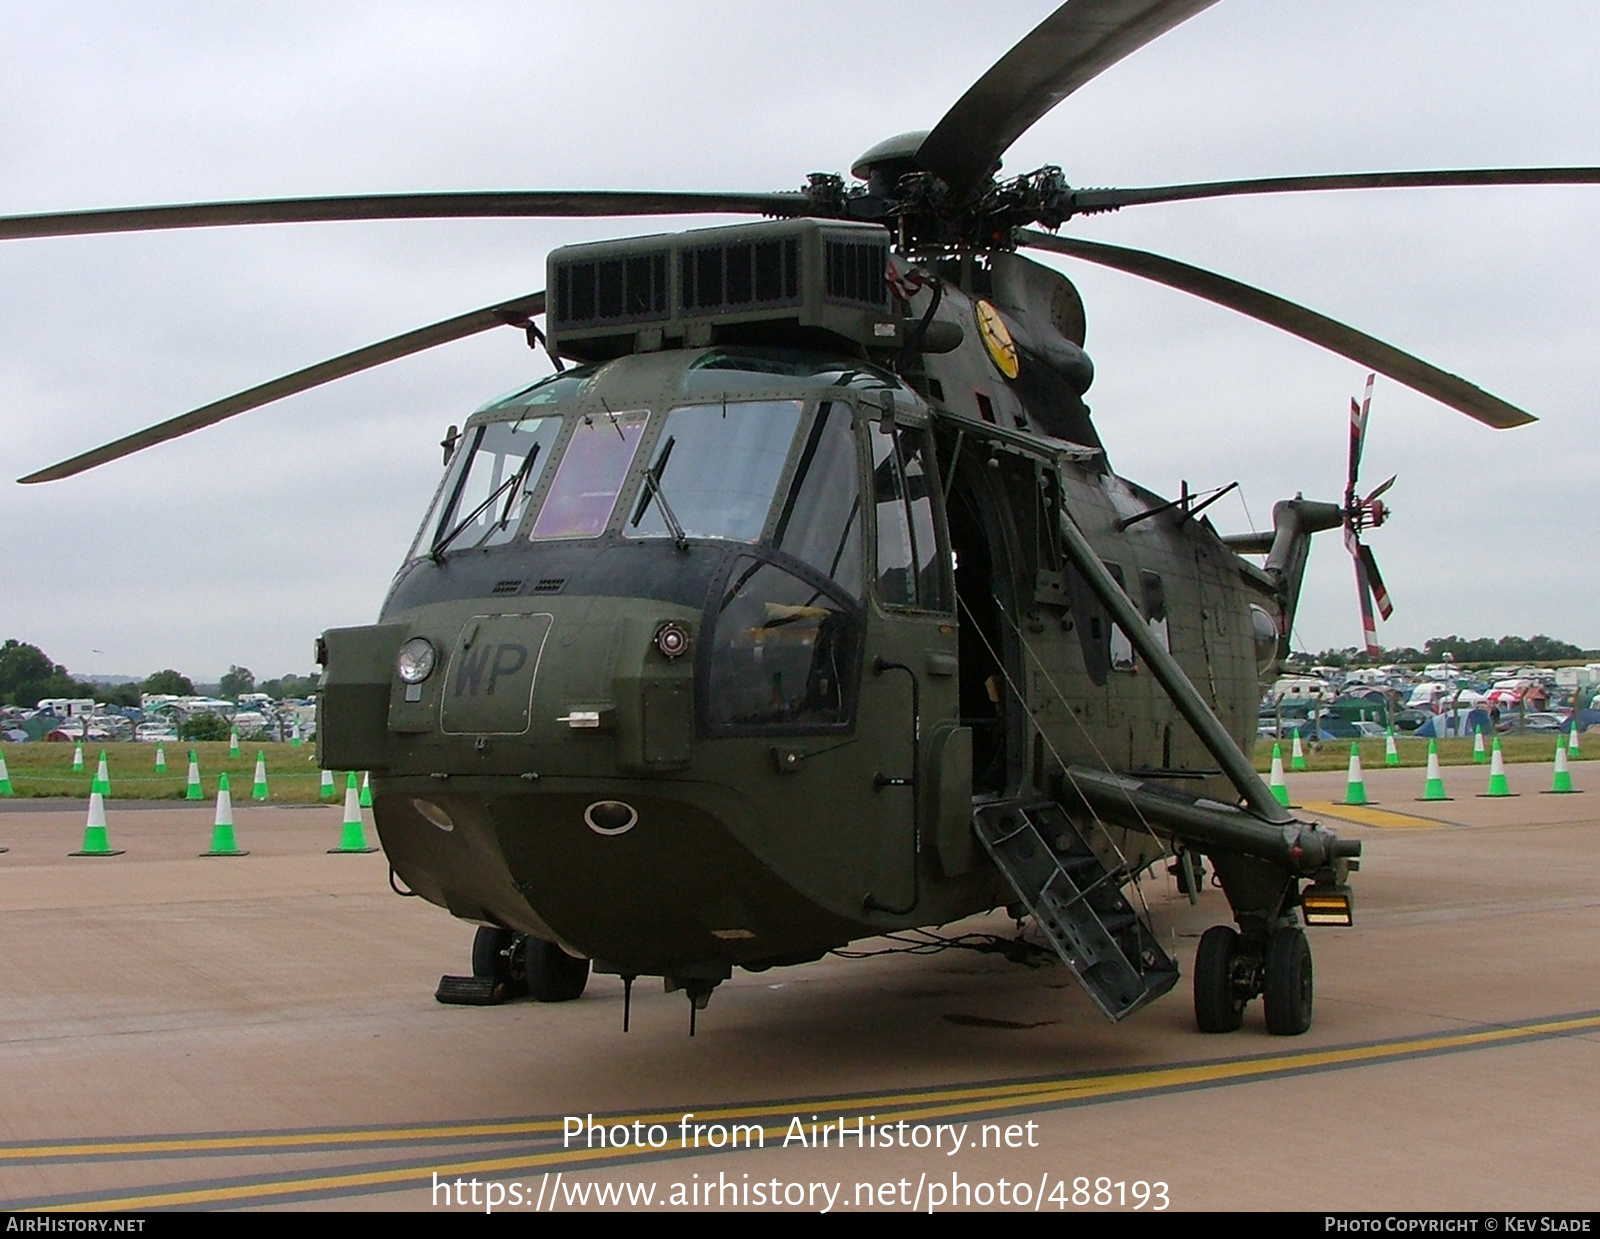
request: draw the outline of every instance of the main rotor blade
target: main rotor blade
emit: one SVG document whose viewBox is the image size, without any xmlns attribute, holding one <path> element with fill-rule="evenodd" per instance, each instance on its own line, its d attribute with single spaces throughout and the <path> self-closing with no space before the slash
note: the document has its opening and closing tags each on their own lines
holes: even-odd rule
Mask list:
<svg viewBox="0 0 1600 1239">
<path fill-rule="evenodd" d="M 1221 275 L 1153 253 L 1028 230 L 1017 231 L 1018 243 L 1106 266 L 1184 291 L 1249 316 L 1358 362 L 1498 430 L 1535 422 L 1537 418 L 1464 380 L 1377 339 L 1301 305 Z"/>
<path fill-rule="evenodd" d="M 958 200 L 981 184 L 1017 138 L 1061 100 L 1113 64 L 1217 0 L 1068 0 L 1000 59 L 954 104 L 918 148 L 918 163 L 947 183 Z"/>
<path fill-rule="evenodd" d="M 726 193 L 607 191 L 487 191 L 300 198 L 179 204 L 0 217 L 0 240 L 88 234 L 278 223 L 408 219 L 471 218 L 531 218 L 700 214 L 793 215 L 807 203 L 803 193 Z"/>
<path fill-rule="evenodd" d="M 1136 188 L 1083 189 L 1073 192 L 1073 207 L 1080 213 L 1108 211 L 1128 206 L 1223 197 L 1297 192 L 1359 189 L 1600 184 L 1600 167 L 1569 167 L 1433 170 L 1288 176 Z"/>
<path fill-rule="evenodd" d="M 235 415 L 352 374 L 502 325 L 521 325 L 545 309 L 545 293 L 539 292 L 487 307 L 405 333 L 306 368 L 185 413 L 19 479 L 24 484 L 59 480 L 217 423 Z"/>
</svg>

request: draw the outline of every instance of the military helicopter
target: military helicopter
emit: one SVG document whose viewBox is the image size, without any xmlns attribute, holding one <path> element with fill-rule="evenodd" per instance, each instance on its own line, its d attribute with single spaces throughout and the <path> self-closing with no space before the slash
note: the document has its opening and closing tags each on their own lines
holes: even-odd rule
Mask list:
<svg viewBox="0 0 1600 1239">
<path fill-rule="evenodd" d="M 539 191 L 212 203 L 0 218 L 0 239 L 297 220 L 749 213 L 765 222 L 565 247 L 550 254 L 545 289 L 395 337 L 216 402 L 22 479 L 63 478 L 331 380 L 504 324 L 522 330 L 558 372 L 482 409 L 444 438 L 445 474 L 375 624 L 322 635 L 319 746 L 323 766 L 372 770 L 377 826 L 398 882 L 476 924 L 473 994 L 516 980 L 543 1001 L 576 997 L 594 969 L 623 977 L 661 976 L 699 1011 L 730 972 L 803 962 L 859 939 L 1010 906 L 1037 926 L 1108 1018 L 1122 1019 L 1175 986 L 1179 971 L 1151 930 L 1135 878 L 1169 860 L 1192 893 L 1209 864 L 1236 918 L 1202 938 L 1193 980 L 1197 1024 L 1207 1032 L 1232 1031 L 1258 995 L 1273 1033 L 1303 1033 L 1313 1017 L 1312 957 L 1301 924 L 1348 924 L 1359 846 L 1280 807 L 1246 759 L 1261 682 L 1284 656 L 1312 535 L 1376 525 L 1375 494 L 1322 505 L 1299 497 L 1277 505 L 1271 536 L 1219 537 L 1206 518 L 1207 496 L 1162 497 L 1114 474 L 1089 409 L 1084 305 L 1071 281 L 1018 251 L 1054 252 L 1165 283 L 1302 336 L 1501 429 L 1532 420 L 1519 409 L 1377 339 L 1254 288 L 1158 255 L 1059 235 L 1074 216 L 1156 202 L 1372 186 L 1594 183 L 1600 169 L 1526 169 L 1360 174 L 1124 189 L 1076 190 L 1055 167 L 997 182 L 997 161 L 1023 131 L 1071 92 L 1213 0 L 1069 0 L 1005 55 L 929 132 L 897 136 L 793 192 Z"/>
</svg>

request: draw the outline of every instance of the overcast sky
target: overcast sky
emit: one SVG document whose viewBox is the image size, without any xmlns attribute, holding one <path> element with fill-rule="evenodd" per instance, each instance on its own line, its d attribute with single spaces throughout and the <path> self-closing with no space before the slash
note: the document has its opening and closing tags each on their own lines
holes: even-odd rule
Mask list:
<svg viewBox="0 0 1600 1239">
<path fill-rule="evenodd" d="M 370 622 L 437 482 L 441 432 L 487 399 L 547 369 L 513 331 L 497 331 L 334 384 L 66 482 L 22 488 L 8 479 L 225 394 L 394 333 L 543 286 L 544 256 L 554 245 L 680 226 L 625 220 L 297 225 L 0 243 L 0 636 L 31 640 L 77 672 L 143 674 L 169 665 L 207 679 L 240 662 L 262 677 L 312 669 L 311 641 L 322 628 Z M 812 170 L 841 170 L 882 136 L 931 125 L 978 75 L 1054 7 L 1049 1 L 982 6 L 954 2 L 465 4 L 8 3 L 0 3 L 0 213 L 245 197 L 483 188 L 793 188 Z M 1600 355 L 1600 187 L 1345 193 L 1145 207 L 1067 225 L 1076 234 L 1168 253 L 1299 300 L 1469 378 L 1542 418 L 1536 427 L 1496 433 L 1380 377 L 1364 469 L 1368 487 L 1397 472 L 1393 522 L 1370 535 L 1398 609 L 1381 641 L 1415 645 L 1436 634 L 1544 633 L 1598 647 Z M 1600 164 L 1600 5 L 1551 1 L 1290 4 L 1224 0 L 1093 81 L 1027 133 L 1006 158 L 1010 173 L 1056 162 L 1075 185 L 1133 185 L 1244 176 L 1394 168 Z M 1243 494 L 1212 509 L 1224 531 L 1269 523 L 1272 501 L 1296 493 L 1337 501 L 1342 486 L 1348 402 L 1365 378 L 1359 366 L 1182 294 L 1060 259 L 1085 294 L 1097 381 L 1088 396 L 1117 470 L 1163 493 L 1240 481 Z M 1360 642 L 1351 563 L 1332 533 L 1313 552 L 1296 643 L 1316 649 Z"/>
</svg>

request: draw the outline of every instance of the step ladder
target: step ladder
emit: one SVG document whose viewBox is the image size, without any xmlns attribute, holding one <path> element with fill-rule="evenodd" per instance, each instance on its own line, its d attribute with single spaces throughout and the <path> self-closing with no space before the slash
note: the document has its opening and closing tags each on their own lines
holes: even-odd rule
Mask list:
<svg viewBox="0 0 1600 1239">
<path fill-rule="evenodd" d="M 1072 973 L 1109 1020 L 1118 1021 L 1173 988 L 1179 977 L 1177 965 L 1161 948 L 1153 932 L 1121 892 L 1133 875 L 1121 869 L 1107 870 L 1085 835 L 1056 801 L 1036 795 L 975 806 L 973 831 Z"/>
</svg>

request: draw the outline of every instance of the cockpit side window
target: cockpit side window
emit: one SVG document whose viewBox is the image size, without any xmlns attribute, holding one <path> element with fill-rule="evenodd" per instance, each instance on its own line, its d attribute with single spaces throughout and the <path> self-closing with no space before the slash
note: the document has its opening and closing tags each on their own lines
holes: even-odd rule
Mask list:
<svg viewBox="0 0 1600 1239">
<path fill-rule="evenodd" d="M 876 580 L 879 599 L 887 607 L 935 611 L 949 611 L 948 575 L 939 553 L 933 503 L 933 472 L 926 432 L 876 423 L 871 431 L 873 485 L 876 514 Z"/>
<path fill-rule="evenodd" d="M 858 459 L 850 406 L 837 402 L 825 402 L 819 407 L 802 445 L 794 474 L 779 510 L 773 534 L 773 544 L 832 580 L 858 602 L 862 596 L 862 523 Z"/>
</svg>

